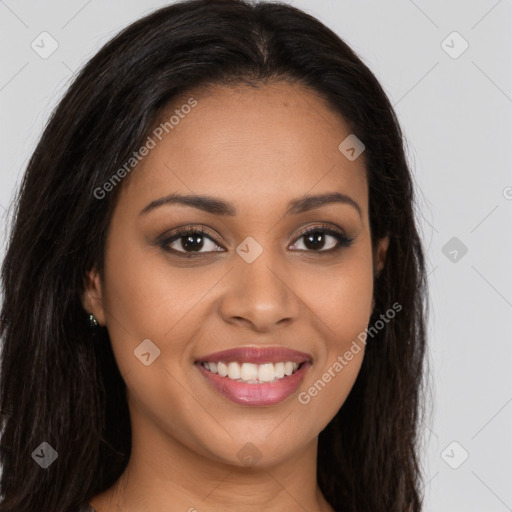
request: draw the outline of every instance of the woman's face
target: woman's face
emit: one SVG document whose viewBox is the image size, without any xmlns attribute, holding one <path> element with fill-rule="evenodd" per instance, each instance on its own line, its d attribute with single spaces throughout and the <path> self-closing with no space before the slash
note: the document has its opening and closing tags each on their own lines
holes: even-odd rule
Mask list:
<svg viewBox="0 0 512 512">
<path fill-rule="evenodd" d="M 314 440 L 341 407 L 354 383 L 364 357 L 364 344 L 357 339 L 367 326 L 372 309 L 373 273 L 382 267 L 388 240 L 372 255 L 368 209 L 368 191 L 363 157 L 348 159 L 338 146 L 351 134 L 347 126 L 317 94 L 302 86 L 281 82 L 254 88 L 240 86 L 237 90 L 216 86 L 198 95 L 189 94 L 172 108 L 166 120 L 178 109 L 181 114 L 161 140 L 152 134 L 155 144 L 122 186 L 108 234 L 103 281 L 91 271 L 84 300 L 102 325 L 107 326 L 118 365 L 126 383 L 133 431 L 150 440 L 160 438 L 212 459 L 242 466 L 252 459 L 262 466 L 273 464 L 304 448 Z M 222 376 L 223 364 L 208 370 L 199 364 L 215 352 L 248 347 L 257 350 L 216 357 L 227 366 L 228 376 Z M 294 354 L 275 351 L 260 352 L 265 347 L 297 350 L 297 362 L 308 360 L 291 376 L 281 377 L 283 370 L 297 367 L 278 364 L 294 360 Z M 162 200 L 172 195 L 207 196 L 216 202 L 203 201 L 199 206 Z M 186 230 L 174 238 L 176 228 L 192 227 L 204 233 L 192 234 Z M 193 95 L 198 104 L 192 108 L 179 109 Z M 312 198 L 337 194 L 338 199 L 324 202 Z M 258 375 L 258 383 L 236 382 L 240 376 L 247 380 Z"/>
</svg>

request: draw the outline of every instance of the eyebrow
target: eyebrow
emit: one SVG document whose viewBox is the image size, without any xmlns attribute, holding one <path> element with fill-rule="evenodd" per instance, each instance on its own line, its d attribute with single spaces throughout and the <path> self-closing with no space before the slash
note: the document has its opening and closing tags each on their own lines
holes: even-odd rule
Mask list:
<svg viewBox="0 0 512 512">
<path fill-rule="evenodd" d="M 147 213 L 165 205 L 179 204 L 199 209 L 215 215 L 234 216 L 238 213 L 235 206 L 218 198 L 202 195 L 192 195 L 170 194 L 170 195 L 157 199 L 148 204 L 140 213 L 139 216 Z M 356 209 L 361 218 L 362 214 L 359 204 L 348 195 L 337 192 L 315 195 L 306 195 L 294 200 L 290 201 L 285 215 L 294 215 L 316 209 L 328 204 L 336 203 L 349 205 Z"/>
</svg>

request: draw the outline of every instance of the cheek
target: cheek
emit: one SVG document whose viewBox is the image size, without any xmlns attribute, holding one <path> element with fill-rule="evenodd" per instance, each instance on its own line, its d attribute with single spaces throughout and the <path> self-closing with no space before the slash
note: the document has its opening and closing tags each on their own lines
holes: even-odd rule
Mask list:
<svg viewBox="0 0 512 512">
<path fill-rule="evenodd" d="M 168 280 L 159 258 L 148 257 L 148 250 L 144 253 L 142 248 L 131 239 L 128 234 L 120 233 L 110 239 L 105 261 L 105 283 L 103 299 L 109 333 L 114 353 L 122 374 L 133 370 L 140 371 L 141 367 L 145 368 L 134 352 L 144 340 L 150 340 L 161 352 L 164 348 L 161 343 L 164 334 L 171 330 L 173 326 L 184 313 L 185 306 L 177 297 L 181 298 L 181 291 L 167 268 Z M 146 368 L 155 368 L 154 363 Z"/>
<path fill-rule="evenodd" d="M 194 303 L 208 287 L 210 280 L 206 274 L 201 274 L 201 279 L 197 279 L 194 268 L 186 269 L 172 266 L 157 247 L 149 249 L 126 235 L 113 238 L 106 258 L 105 267 L 106 283 L 104 297 L 105 312 L 112 317 L 109 327 L 116 328 L 116 324 L 120 324 L 128 332 L 137 338 L 150 338 L 161 339 L 173 326 L 181 318 L 191 309 Z"/>
<path fill-rule="evenodd" d="M 334 416 L 345 401 L 357 378 L 364 356 L 365 347 L 363 334 L 367 328 L 371 312 L 373 289 L 373 277 L 369 243 L 350 254 L 342 264 L 334 270 L 324 279 L 316 282 L 314 294 L 309 294 L 310 304 L 316 317 L 322 320 L 316 324 L 324 343 L 320 351 L 317 362 L 304 384 L 303 391 L 298 398 L 298 402 L 311 417 L 315 418 L 316 428 L 321 430 Z"/>
<path fill-rule="evenodd" d="M 194 307 L 219 278 L 202 272 L 201 278 L 197 278 L 194 269 L 173 268 L 163 257 L 148 257 L 148 252 L 137 248 L 135 244 L 129 246 L 127 237 L 118 237 L 112 244 L 105 261 L 105 275 L 109 277 L 105 287 L 104 303 L 111 342 L 116 361 L 127 387 L 133 422 L 142 417 L 150 418 L 183 441 L 190 440 L 189 425 L 194 422 L 207 422 L 212 420 L 203 409 L 191 407 L 194 402 L 190 397 L 191 390 L 187 383 L 190 378 L 190 338 L 197 329 L 198 325 Z M 149 352 L 150 364 L 146 365 L 142 355 Z M 181 412 L 173 415 L 172 410 Z"/>
<path fill-rule="evenodd" d="M 144 340 L 150 340 L 160 351 L 159 358 L 147 368 L 163 366 L 175 372 L 185 372 L 189 367 L 194 347 L 194 336 L 204 323 L 204 318 L 208 313 L 208 298 L 226 270 L 221 266 L 178 266 L 175 259 L 173 264 L 156 248 L 149 250 L 129 238 L 129 234 L 113 237 L 105 262 L 105 273 L 104 306 L 113 350 L 122 375 L 135 371 L 134 375 L 144 371 L 144 367 L 134 353 Z M 169 384 L 168 376 L 162 375 L 162 380 Z"/>
<path fill-rule="evenodd" d="M 349 343 L 367 326 L 371 313 L 373 293 L 373 278 L 371 254 L 371 244 L 364 240 L 353 250 L 348 251 L 340 264 L 327 269 L 320 275 L 315 275 L 314 282 L 308 281 L 307 288 L 308 305 L 322 321 L 322 331 L 329 342 L 326 346 L 330 349 L 342 350 L 347 342 Z"/>
</svg>

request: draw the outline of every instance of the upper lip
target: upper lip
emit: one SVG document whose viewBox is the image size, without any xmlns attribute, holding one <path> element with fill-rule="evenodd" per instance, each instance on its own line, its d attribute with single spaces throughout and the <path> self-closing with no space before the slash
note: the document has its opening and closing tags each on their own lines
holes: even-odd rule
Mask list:
<svg viewBox="0 0 512 512">
<path fill-rule="evenodd" d="M 299 363 L 299 364 L 307 361 L 312 362 L 312 357 L 310 354 L 281 346 L 273 347 L 241 347 L 217 352 L 197 358 L 195 362 L 245 362 L 257 364 L 281 362 L 285 362 L 289 361 Z"/>
</svg>

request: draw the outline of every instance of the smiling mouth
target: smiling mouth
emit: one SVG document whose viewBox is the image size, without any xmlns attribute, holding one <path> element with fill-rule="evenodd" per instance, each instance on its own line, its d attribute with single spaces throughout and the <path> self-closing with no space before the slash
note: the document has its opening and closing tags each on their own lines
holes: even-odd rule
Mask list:
<svg viewBox="0 0 512 512">
<path fill-rule="evenodd" d="M 225 362 L 221 361 L 217 362 L 211 362 L 201 361 L 201 366 L 210 372 L 226 379 L 240 383 L 251 384 L 260 384 L 276 382 L 287 378 L 299 370 L 304 364 L 304 362 L 300 363 L 289 361 L 270 363 L 257 364 L 245 362 L 241 363 L 235 361 Z"/>
<path fill-rule="evenodd" d="M 308 353 L 292 349 L 286 346 L 277 345 L 264 347 L 250 346 L 233 348 L 199 356 L 194 363 L 197 369 L 214 389 L 226 398 L 240 405 L 249 406 L 271 406 L 283 402 L 295 393 L 303 381 L 306 374 L 313 363 L 313 356 Z"/>
</svg>

